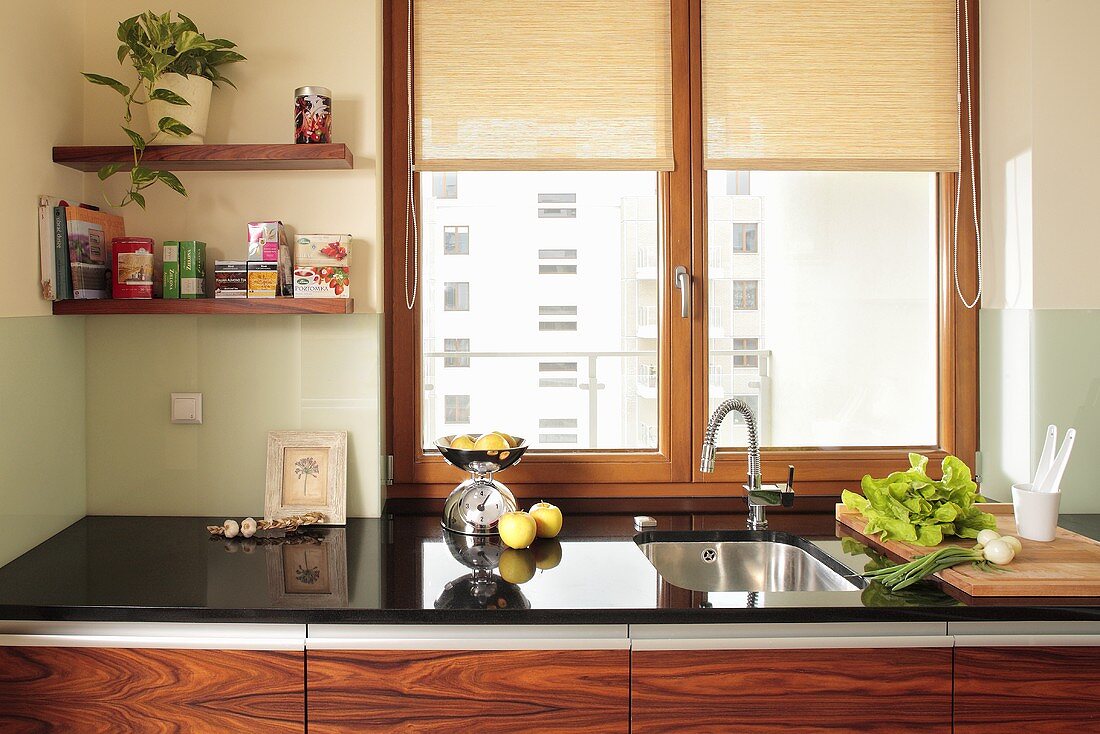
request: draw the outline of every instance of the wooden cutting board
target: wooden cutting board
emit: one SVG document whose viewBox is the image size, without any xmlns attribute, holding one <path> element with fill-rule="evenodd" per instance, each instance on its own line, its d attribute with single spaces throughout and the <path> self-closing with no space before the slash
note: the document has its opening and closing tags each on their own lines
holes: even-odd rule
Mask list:
<svg viewBox="0 0 1100 734">
<path fill-rule="evenodd" d="M 974 597 L 1100 597 L 1100 542 L 1059 527 L 1055 539 L 1045 543 L 1020 538 L 1023 549 L 1008 567 L 1011 571 L 1006 573 L 984 572 L 971 565 L 962 565 L 944 570 L 936 576 L 962 593 Z M 868 545 L 899 561 L 907 561 L 948 545 L 974 546 L 973 539 L 953 540 L 932 548 L 895 540 L 883 542 L 864 533 L 867 521 L 859 512 L 838 503 L 836 507 L 836 520 L 865 540 Z M 979 507 L 997 518 L 997 530 L 1000 534 L 1018 536 L 1012 504 L 984 503 Z"/>
</svg>

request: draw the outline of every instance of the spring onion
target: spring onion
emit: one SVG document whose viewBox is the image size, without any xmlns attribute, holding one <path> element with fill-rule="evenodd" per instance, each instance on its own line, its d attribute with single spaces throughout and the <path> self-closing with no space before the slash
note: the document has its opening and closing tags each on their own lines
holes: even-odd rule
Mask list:
<svg viewBox="0 0 1100 734">
<path fill-rule="evenodd" d="M 981 545 L 970 549 L 957 546 L 949 546 L 925 555 L 919 556 L 907 563 L 895 565 L 864 573 L 865 577 L 879 582 L 888 589 L 897 590 L 904 589 L 931 575 L 950 567 L 971 562 L 983 571 L 1004 570 L 994 567 L 986 556 Z"/>
</svg>

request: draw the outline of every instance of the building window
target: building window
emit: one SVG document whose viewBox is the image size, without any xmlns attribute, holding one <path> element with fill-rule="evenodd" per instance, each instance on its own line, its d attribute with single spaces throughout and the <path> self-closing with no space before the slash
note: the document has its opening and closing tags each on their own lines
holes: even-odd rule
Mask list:
<svg viewBox="0 0 1100 734">
<path fill-rule="evenodd" d="M 539 372 L 577 372 L 578 363 L 575 361 L 566 361 L 564 362 L 539 362 Z"/>
<path fill-rule="evenodd" d="M 561 219 L 575 219 L 577 211 L 575 207 L 538 207 L 538 218 Z"/>
<path fill-rule="evenodd" d="M 544 418 L 539 420 L 539 429 L 577 429 L 578 423 L 576 418 Z"/>
<path fill-rule="evenodd" d="M 576 203 L 576 193 L 540 193 L 538 196 L 538 203 Z"/>
<path fill-rule="evenodd" d="M 434 198 L 439 199 L 457 199 L 457 172 L 442 172 L 433 174 L 432 190 Z"/>
<path fill-rule="evenodd" d="M 732 226 L 732 246 L 734 252 L 743 253 L 758 253 L 758 229 L 759 225 L 756 223 L 734 223 Z"/>
<path fill-rule="evenodd" d="M 464 425 L 470 423 L 470 395 L 444 395 L 444 405 L 445 409 L 444 420 L 444 424 L 457 424 Z"/>
<path fill-rule="evenodd" d="M 469 255 L 469 226 L 444 226 L 444 255 Z"/>
<path fill-rule="evenodd" d="M 540 444 L 574 445 L 578 442 L 577 434 L 573 433 L 539 433 L 539 440 Z"/>
<path fill-rule="evenodd" d="M 575 249 L 539 249 L 538 254 L 540 262 L 539 267 L 539 274 L 577 274 L 577 267 L 576 260 L 579 252 Z M 545 263 L 540 261 L 565 261 L 573 259 L 573 263 Z"/>
<path fill-rule="evenodd" d="M 539 387 L 548 388 L 575 388 L 579 385 L 576 377 L 567 378 L 563 377 L 555 377 L 551 378 L 539 378 Z"/>
<path fill-rule="evenodd" d="M 750 175 L 748 171 L 728 171 L 726 174 L 726 195 L 748 195 L 750 192 L 749 186 L 750 180 Z"/>
<path fill-rule="evenodd" d="M 756 310 L 759 308 L 758 301 L 758 293 L 759 281 L 753 280 L 731 280 L 732 296 L 732 306 L 734 310 Z"/>
<path fill-rule="evenodd" d="M 444 340 L 444 352 L 468 353 L 470 350 L 470 339 L 466 338 L 448 338 Z M 451 357 L 444 357 L 444 367 L 449 368 L 470 367 L 470 360 L 469 356 L 457 356 Z"/>
<path fill-rule="evenodd" d="M 539 321 L 539 331 L 577 331 L 577 321 Z"/>
<path fill-rule="evenodd" d="M 469 300 L 470 284 L 467 282 L 446 282 L 444 285 L 444 311 L 469 311 Z"/>
<path fill-rule="evenodd" d="M 539 306 L 539 316 L 552 315 L 577 315 L 578 311 L 576 306 Z"/>
<path fill-rule="evenodd" d="M 579 252 L 575 249 L 539 249 L 538 254 L 540 260 L 576 260 Z"/>
<path fill-rule="evenodd" d="M 732 362 L 734 367 L 759 367 L 759 355 L 734 354 Z M 733 350 L 759 350 L 759 338 L 733 338 Z"/>
</svg>

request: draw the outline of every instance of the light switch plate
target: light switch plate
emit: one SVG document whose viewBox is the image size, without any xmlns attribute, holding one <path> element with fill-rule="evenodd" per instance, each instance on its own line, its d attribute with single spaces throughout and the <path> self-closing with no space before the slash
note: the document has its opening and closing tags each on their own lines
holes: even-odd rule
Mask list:
<svg viewBox="0 0 1100 734">
<path fill-rule="evenodd" d="M 170 418 L 172 423 L 181 424 L 202 424 L 202 393 L 171 393 L 171 405 Z"/>
</svg>

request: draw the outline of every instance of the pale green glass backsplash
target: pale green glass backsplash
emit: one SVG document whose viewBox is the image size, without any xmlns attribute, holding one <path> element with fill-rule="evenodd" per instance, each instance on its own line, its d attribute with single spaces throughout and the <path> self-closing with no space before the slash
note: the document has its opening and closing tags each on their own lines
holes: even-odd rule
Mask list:
<svg viewBox="0 0 1100 734">
<path fill-rule="evenodd" d="M 1046 425 L 1057 424 L 1062 435 L 1069 426 L 1079 430 L 1072 458 L 1062 482 L 1061 512 L 1100 512 L 1100 310 L 1057 310 L 982 310 L 980 317 L 981 351 L 981 445 L 983 457 L 983 492 L 999 499 L 1010 500 L 1010 483 L 1029 480 L 1040 452 Z"/>
<path fill-rule="evenodd" d="M 343 316 L 112 316 L 87 318 L 88 514 L 261 516 L 263 512 L 267 431 L 274 430 L 345 430 L 349 432 L 348 516 L 379 516 L 382 499 L 380 477 L 382 316 L 359 314 Z M 178 425 L 169 423 L 170 392 L 203 392 L 203 425 Z"/>
<path fill-rule="evenodd" d="M 0 508 L 4 521 L 0 539 L 0 566 L 84 516 L 86 504 L 85 477 L 85 347 L 83 318 L 28 317 L 0 318 Z"/>
</svg>

